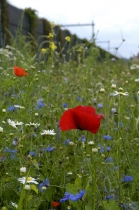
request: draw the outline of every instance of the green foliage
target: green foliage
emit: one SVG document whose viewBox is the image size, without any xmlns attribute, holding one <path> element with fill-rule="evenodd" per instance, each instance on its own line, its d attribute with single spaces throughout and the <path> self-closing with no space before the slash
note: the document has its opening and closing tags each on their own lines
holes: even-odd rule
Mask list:
<svg viewBox="0 0 139 210">
<path fill-rule="evenodd" d="M 29 22 L 29 33 L 33 36 L 35 37 L 35 28 L 36 28 L 38 24 L 38 20 L 37 11 L 33 9 L 29 8 L 27 8 L 26 7 L 25 12 L 28 16 Z"/>
</svg>

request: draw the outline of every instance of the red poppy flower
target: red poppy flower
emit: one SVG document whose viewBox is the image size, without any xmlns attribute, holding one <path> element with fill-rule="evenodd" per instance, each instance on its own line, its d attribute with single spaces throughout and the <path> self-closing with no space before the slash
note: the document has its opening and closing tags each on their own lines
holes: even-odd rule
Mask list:
<svg viewBox="0 0 139 210">
<path fill-rule="evenodd" d="M 100 120 L 105 117 L 102 114 L 98 115 L 93 107 L 89 106 L 77 106 L 77 107 L 70 109 L 64 112 L 60 120 L 59 124 L 60 128 L 62 131 L 66 131 L 72 129 L 77 129 L 90 131 L 91 133 L 96 134 L 98 131 L 100 124 Z"/>
<path fill-rule="evenodd" d="M 57 207 L 61 204 L 58 202 L 52 201 L 52 205 L 53 207 Z"/>
<path fill-rule="evenodd" d="M 14 66 L 14 74 L 19 77 L 27 76 L 28 74 L 24 69 L 17 66 Z"/>
</svg>

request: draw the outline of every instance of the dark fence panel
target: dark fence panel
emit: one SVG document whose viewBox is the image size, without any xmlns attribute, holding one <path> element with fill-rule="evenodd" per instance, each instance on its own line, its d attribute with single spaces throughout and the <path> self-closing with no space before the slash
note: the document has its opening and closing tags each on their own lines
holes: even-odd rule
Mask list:
<svg viewBox="0 0 139 210">
<path fill-rule="evenodd" d="M 23 12 L 23 10 L 17 8 L 9 4 L 8 3 L 9 19 L 9 30 L 15 38 L 17 30 L 20 28 L 22 32 L 23 35 L 30 35 L 28 34 L 29 30 L 29 22 L 27 14 Z"/>
</svg>

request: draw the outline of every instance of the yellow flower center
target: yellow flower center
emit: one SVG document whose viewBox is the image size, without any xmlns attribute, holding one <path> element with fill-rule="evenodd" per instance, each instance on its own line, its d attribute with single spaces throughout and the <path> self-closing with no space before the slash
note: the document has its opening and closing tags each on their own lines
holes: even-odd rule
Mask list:
<svg viewBox="0 0 139 210">
<path fill-rule="evenodd" d="M 123 95 L 123 92 L 119 92 L 120 95 Z"/>
<path fill-rule="evenodd" d="M 32 179 L 32 177 L 27 177 L 27 181 L 31 181 Z"/>
</svg>

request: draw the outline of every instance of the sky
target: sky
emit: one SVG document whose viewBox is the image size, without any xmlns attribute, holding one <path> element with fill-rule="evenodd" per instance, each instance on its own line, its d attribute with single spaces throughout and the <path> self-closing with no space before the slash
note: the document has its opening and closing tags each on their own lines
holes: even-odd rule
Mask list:
<svg viewBox="0 0 139 210">
<path fill-rule="evenodd" d="M 91 41 L 92 37 L 93 31 L 92 23 L 94 23 L 94 32 L 95 36 L 96 44 L 102 48 L 114 54 L 116 53 L 115 48 L 119 47 L 117 54 L 120 57 L 125 58 L 129 58 L 134 56 L 138 54 L 139 50 L 139 10 L 138 12 L 139 4 L 139 0 L 69 0 L 8 0 L 8 3 L 18 8 L 23 9 L 30 7 L 36 10 L 39 18 L 45 18 L 49 21 L 54 21 L 58 25 L 78 24 L 80 26 L 66 27 L 61 27 L 63 30 L 68 29 L 72 34 L 76 34 L 80 38 L 85 38 Z M 81 26 L 80 24 L 90 24 L 90 26 Z M 123 43 L 122 40 L 126 40 Z"/>
</svg>

